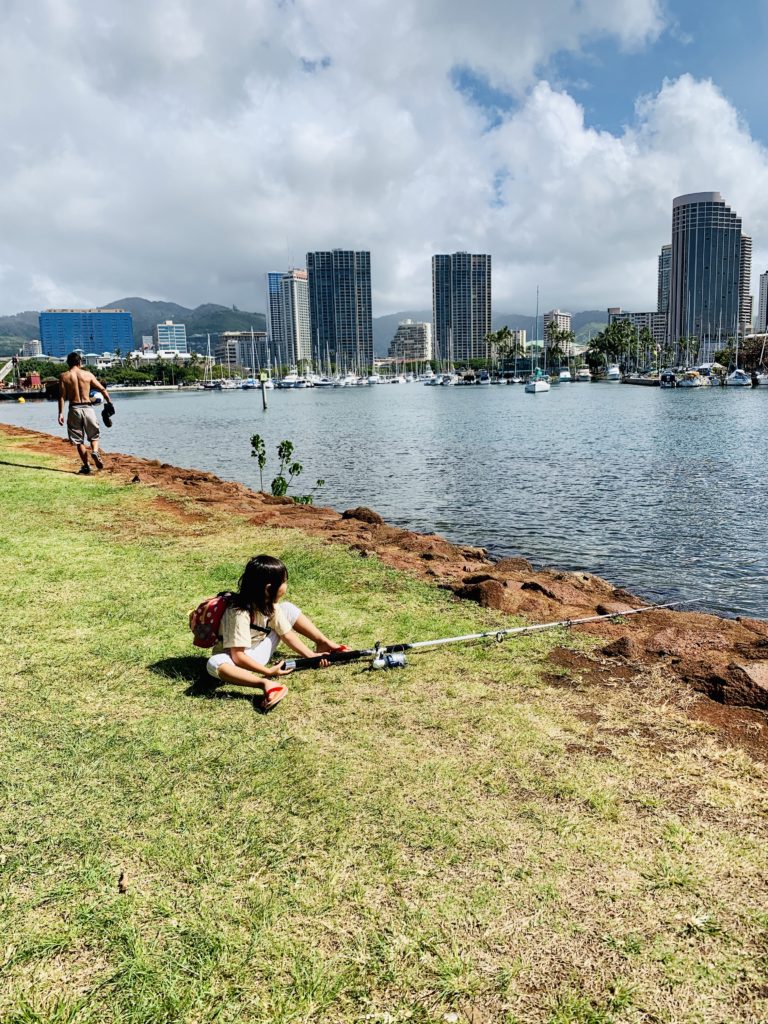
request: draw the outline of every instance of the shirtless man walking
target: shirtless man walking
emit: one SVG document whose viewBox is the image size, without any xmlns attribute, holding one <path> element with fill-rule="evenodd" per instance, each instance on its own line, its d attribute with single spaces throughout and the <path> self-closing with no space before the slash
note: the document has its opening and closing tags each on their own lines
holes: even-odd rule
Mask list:
<svg viewBox="0 0 768 1024">
<path fill-rule="evenodd" d="M 93 374 L 81 368 L 81 357 L 79 353 L 71 352 L 66 359 L 69 370 L 60 376 L 60 387 L 58 405 L 58 423 L 64 425 L 64 402 L 69 401 L 69 408 L 66 422 L 68 438 L 77 448 L 82 464 L 79 474 L 90 474 L 91 470 L 88 464 L 88 450 L 85 443 L 86 439 L 90 442 L 92 459 L 97 469 L 103 469 L 103 463 L 99 450 L 100 430 L 90 397 L 91 389 L 95 389 L 103 395 L 105 401 L 110 401 L 107 390 Z"/>
</svg>

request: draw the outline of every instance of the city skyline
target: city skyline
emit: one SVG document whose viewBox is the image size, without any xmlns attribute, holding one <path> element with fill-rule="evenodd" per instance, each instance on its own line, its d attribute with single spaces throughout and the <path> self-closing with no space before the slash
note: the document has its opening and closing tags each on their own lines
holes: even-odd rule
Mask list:
<svg viewBox="0 0 768 1024">
<path fill-rule="evenodd" d="M 537 283 L 545 307 L 652 309 L 656 283 L 652 254 L 666 234 L 670 196 L 718 189 L 738 211 L 754 241 L 753 263 L 758 273 L 768 268 L 768 119 L 746 57 L 767 35 L 765 6 L 747 0 L 725 18 L 691 0 L 625 0 L 577 5 L 560 0 L 479 0 L 473 9 L 403 0 L 397 20 L 366 0 L 336 18 L 332 2 L 232 4 L 217 14 L 196 0 L 178 0 L 171 11 L 141 2 L 133 9 L 104 0 L 97 20 L 73 0 L 59 0 L 56 18 L 41 0 L 7 10 L 1 43 L 7 80 L 26 83 L 2 109 L 0 311 L 102 305 L 120 294 L 260 307 L 263 275 L 329 243 L 377 254 L 372 304 L 376 315 L 419 306 L 430 291 L 429 255 L 463 250 L 492 253 L 497 308 L 533 311 Z"/>
</svg>

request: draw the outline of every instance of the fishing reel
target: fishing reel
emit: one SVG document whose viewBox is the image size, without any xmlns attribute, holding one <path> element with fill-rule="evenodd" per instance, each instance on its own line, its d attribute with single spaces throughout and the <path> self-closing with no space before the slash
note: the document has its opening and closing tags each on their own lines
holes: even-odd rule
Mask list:
<svg viewBox="0 0 768 1024">
<path fill-rule="evenodd" d="M 375 646 L 375 653 L 371 662 L 370 669 L 375 670 L 405 668 L 407 664 L 405 653 L 401 651 L 389 652 L 382 649 L 378 642 Z"/>
</svg>

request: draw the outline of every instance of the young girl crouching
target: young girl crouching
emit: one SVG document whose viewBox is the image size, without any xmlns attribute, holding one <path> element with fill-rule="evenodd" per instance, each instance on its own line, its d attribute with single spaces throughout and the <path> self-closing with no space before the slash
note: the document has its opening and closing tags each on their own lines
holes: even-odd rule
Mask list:
<svg viewBox="0 0 768 1024">
<path fill-rule="evenodd" d="M 282 600 L 287 590 L 288 573 L 283 561 L 267 555 L 257 555 L 249 560 L 239 581 L 237 592 L 232 595 L 229 606 L 221 619 L 219 639 L 207 664 L 208 674 L 222 681 L 263 689 L 264 693 L 258 707 L 265 712 L 285 698 L 288 690 L 284 684 L 269 682 L 291 673 L 283 660 L 270 668 L 268 662 L 281 640 L 302 657 L 344 649 L 341 645 L 333 644 L 296 605 Z M 314 652 L 303 643 L 301 635 L 315 644 Z M 323 667 L 329 663 L 321 661 Z"/>
</svg>

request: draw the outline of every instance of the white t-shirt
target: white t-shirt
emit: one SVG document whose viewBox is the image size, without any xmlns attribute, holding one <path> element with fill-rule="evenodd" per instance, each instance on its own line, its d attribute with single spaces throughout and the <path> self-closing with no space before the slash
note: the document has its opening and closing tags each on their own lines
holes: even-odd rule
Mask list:
<svg viewBox="0 0 768 1024">
<path fill-rule="evenodd" d="M 280 638 L 292 629 L 291 625 L 284 611 L 276 604 L 273 614 L 268 617 L 257 611 L 252 616 L 248 611 L 234 607 L 228 607 L 221 619 L 220 630 L 222 639 L 214 647 L 213 654 L 221 653 L 231 648 L 251 649 L 261 643 L 272 629 Z"/>
</svg>

